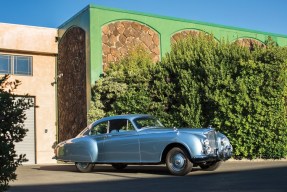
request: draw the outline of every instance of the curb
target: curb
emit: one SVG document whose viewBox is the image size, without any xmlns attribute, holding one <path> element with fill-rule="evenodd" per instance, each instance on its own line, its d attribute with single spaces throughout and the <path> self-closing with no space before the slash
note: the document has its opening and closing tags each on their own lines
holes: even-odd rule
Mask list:
<svg viewBox="0 0 287 192">
<path fill-rule="evenodd" d="M 231 158 L 231 159 L 228 160 L 228 162 L 287 162 L 287 159 L 251 159 L 253 160 L 247 159 L 243 159 L 239 160 Z"/>
</svg>

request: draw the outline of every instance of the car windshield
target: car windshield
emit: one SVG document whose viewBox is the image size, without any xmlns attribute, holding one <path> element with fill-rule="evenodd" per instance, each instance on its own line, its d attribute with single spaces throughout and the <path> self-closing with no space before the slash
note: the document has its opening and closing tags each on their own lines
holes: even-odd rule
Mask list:
<svg viewBox="0 0 287 192">
<path fill-rule="evenodd" d="M 138 129 L 156 127 L 162 128 L 164 127 L 161 122 L 153 117 L 142 117 L 134 119 L 134 123 L 135 123 Z"/>
</svg>

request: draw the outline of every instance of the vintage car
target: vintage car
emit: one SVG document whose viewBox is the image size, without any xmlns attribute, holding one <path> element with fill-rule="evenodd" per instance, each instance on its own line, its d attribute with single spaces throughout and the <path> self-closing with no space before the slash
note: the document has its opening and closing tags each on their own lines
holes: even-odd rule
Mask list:
<svg viewBox="0 0 287 192">
<path fill-rule="evenodd" d="M 205 170 L 215 170 L 220 166 L 221 162 L 230 158 L 232 154 L 232 147 L 227 137 L 211 128 L 166 128 L 154 117 L 150 115 L 136 114 L 132 115 L 123 115 L 106 117 L 94 122 L 83 130 L 79 135 L 72 139 L 67 140 L 58 144 L 55 148 L 55 159 L 66 162 L 74 162 L 78 170 L 82 172 L 90 172 L 93 168 L 95 164 L 110 164 L 116 169 L 124 169 L 129 164 L 165 164 L 172 175 L 185 175 L 189 173 L 194 166 L 199 166 Z"/>
</svg>

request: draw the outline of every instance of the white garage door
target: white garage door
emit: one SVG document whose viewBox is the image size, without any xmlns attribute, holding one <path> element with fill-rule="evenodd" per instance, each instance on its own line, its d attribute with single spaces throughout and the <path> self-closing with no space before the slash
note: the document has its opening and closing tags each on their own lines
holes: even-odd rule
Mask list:
<svg viewBox="0 0 287 192">
<path fill-rule="evenodd" d="M 22 164 L 34 164 L 36 163 L 35 152 L 35 120 L 34 107 L 31 107 L 31 108 L 25 111 L 26 115 L 26 119 L 24 123 L 24 127 L 29 130 L 28 131 L 26 137 L 24 137 L 23 141 L 18 143 L 15 143 L 15 149 L 17 154 L 26 154 L 26 159 L 27 157 L 28 161 Z M 33 101 L 34 104 L 34 98 L 31 98 Z"/>
</svg>

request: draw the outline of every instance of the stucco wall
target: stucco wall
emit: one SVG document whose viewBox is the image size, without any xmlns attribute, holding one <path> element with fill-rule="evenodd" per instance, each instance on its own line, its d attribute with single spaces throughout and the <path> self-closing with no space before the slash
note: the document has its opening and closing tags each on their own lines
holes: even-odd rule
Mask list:
<svg viewBox="0 0 287 192">
<path fill-rule="evenodd" d="M 1 36 L 0 41 L 0 48 L 2 49 L 17 50 L 34 51 L 40 53 L 57 53 L 57 43 L 55 42 L 55 38 L 57 35 L 57 29 L 39 27 L 20 25 L 1 23 L 0 24 L 0 32 Z"/>
<path fill-rule="evenodd" d="M 55 87 L 50 84 L 54 82 L 56 61 L 57 45 L 55 38 L 57 35 L 57 29 L 44 28 L 0 23 L 0 54 L 19 55 L 23 55 L 32 56 L 33 64 L 33 76 L 28 76 L 12 75 L 10 80 L 17 79 L 23 83 L 18 88 L 15 93 L 21 95 L 28 94 L 35 97 L 36 108 L 35 111 L 36 153 L 36 163 L 56 163 L 56 161 L 51 159 L 54 155 L 52 146 L 56 140 L 56 106 Z M 44 132 L 47 128 L 47 133 Z"/>
</svg>

